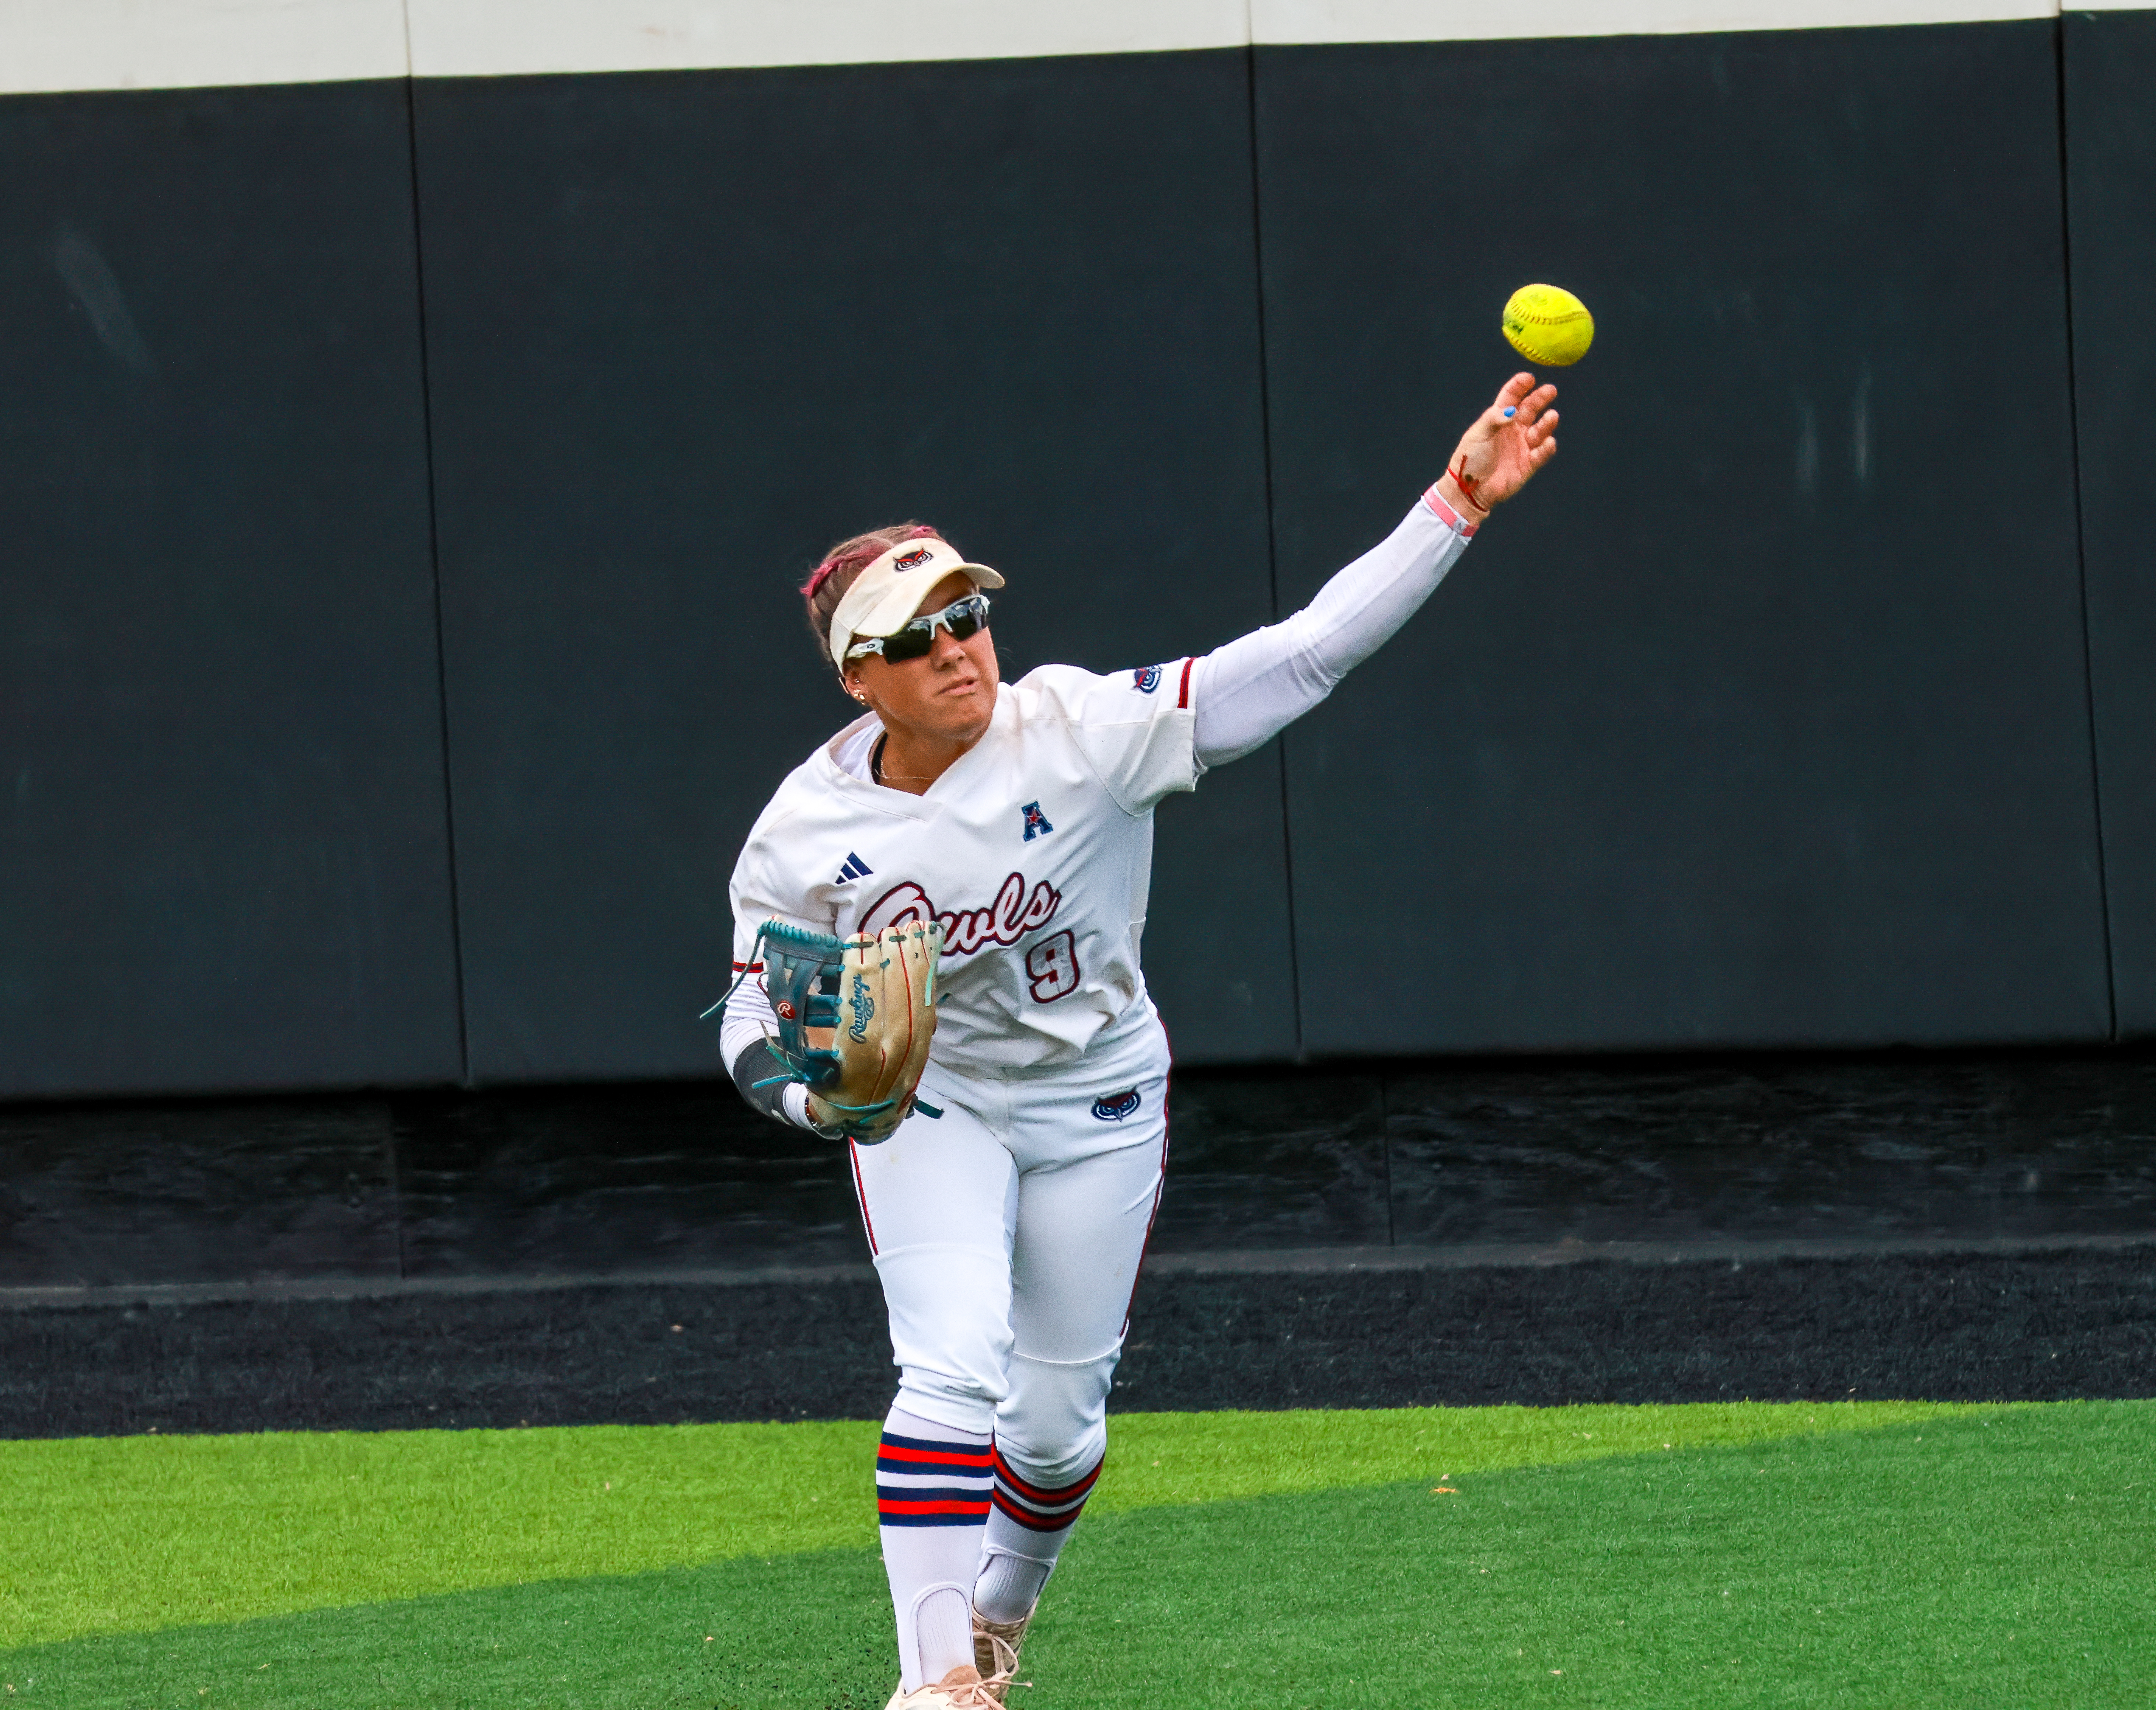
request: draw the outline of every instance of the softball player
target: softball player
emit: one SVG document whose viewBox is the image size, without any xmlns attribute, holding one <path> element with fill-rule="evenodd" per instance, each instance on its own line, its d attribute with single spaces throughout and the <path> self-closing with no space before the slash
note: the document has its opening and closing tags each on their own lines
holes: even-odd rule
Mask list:
<svg viewBox="0 0 2156 1710">
<path fill-rule="evenodd" d="M 1039 1595 L 1101 1470 L 1107 1397 L 1163 1174 L 1169 1053 L 1140 968 L 1156 804 L 1276 735 L 1399 629 L 1437 586 L 1486 516 L 1555 454 L 1555 389 L 1520 373 L 1468 430 L 1446 471 L 1386 540 L 1333 577 L 1306 609 L 1209 654 L 1105 675 L 1050 665 L 1004 685 L 989 634 L 988 593 L 1004 581 L 918 524 L 864 535 L 836 547 L 803 588 L 817 639 L 863 712 L 788 777 L 755 824 L 731 880 L 739 990 L 722 1019 L 722 1050 L 746 1097 L 777 1120 L 829 1131 L 814 1093 L 773 1076 L 763 1042 L 776 1021 L 754 961 L 760 928 L 770 920 L 843 937 L 915 922 L 943 924 L 936 1029 L 916 1108 L 885 1142 L 846 1148 L 901 1375 L 875 1466 L 883 1552 L 896 1617 L 901 1677 L 893 1710 L 946 1710 L 1000 1703 Z"/>
</svg>

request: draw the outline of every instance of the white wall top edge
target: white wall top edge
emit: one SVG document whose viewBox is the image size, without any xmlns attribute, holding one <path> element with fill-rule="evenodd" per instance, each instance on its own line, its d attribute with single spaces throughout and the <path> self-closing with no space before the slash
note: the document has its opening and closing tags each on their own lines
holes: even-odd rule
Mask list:
<svg viewBox="0 0 2156 1710">
<path fill-rule="evenodd" d="M 319 82 L 405 76 L 408 69 L 403 0 L 0 0 L 0 92 L 19 93 Z"/>
<path fill-rule="evenodd" d="M 294 83 L 423 75 L 497 75 L 1036 57 L 1282 44 L 1673 33 L 1979 22 L 2057 16 L 2060 0 L 1517 0 L 1508 8 L 1468 0 L 0 0 L 0 93 Z M 2142 10 L 2152 1 L 2097 0 L 2070 10 Z"/>
<path fill-rule="evenodd" d="M 2060 0 L 1520 0 L 1497 7 L 1480 0 L 1251 0 L 1253 39 L 1260 44 L 1283 44 L 1693 33 L 2005 21 L 2058 16 Z"/>
<path fill-rule="evenodd" d="M 1250 39 L 1246 0 L 409 0 L 414 72 L 446 76 L 1042 57 L 1244 46 Z"/>
</svg>

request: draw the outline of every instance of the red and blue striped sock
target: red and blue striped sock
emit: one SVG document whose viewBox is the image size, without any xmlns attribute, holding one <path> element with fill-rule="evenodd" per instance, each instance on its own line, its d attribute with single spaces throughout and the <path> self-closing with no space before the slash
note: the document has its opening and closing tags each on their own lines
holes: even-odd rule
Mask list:
<svg viewBox="0 0 2156 1710">
<path fill-rule="evenodd" d="M 1103 1462 L 1097 1461 L 1081 1476 L 1051 1487 L 1008 1456 L 998 1444 L 993 1451 L 993 1511 L 983 1534 L 982 1561 L 974 1590 L 974 1605 L 984 1619 L 1005 1623 L 1024 1617 L 1033 1606 L 1099 1476 Z"/>
<path fill-rule="evenodd" d="M 988 1435 L 963 1431 L 894 1408 L 887 1417 L 877 1453 L 876 1486 L 883 1553 L 897 1620 L 902 1692 L 942 1679 L 952 1668 L 973 1662 L 971 1597 L 991 1501 L 992 1454 Z"/>
</svg>

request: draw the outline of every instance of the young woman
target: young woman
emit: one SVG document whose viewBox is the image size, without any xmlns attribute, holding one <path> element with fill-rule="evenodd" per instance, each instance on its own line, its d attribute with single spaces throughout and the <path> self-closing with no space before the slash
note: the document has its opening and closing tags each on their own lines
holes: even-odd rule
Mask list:
<svg viewBox="0 0 2156 1710">
<path fill-rule="evenodd" d="M 1302 612 L 1200 656 L 1106 675 L 1050 665 L 1002 684 L 983 593 L 1004 583 L 920 524 L 882 530 L 835 547 L 803 588 L 819 645 L 863 712 L 787 778 L 753 828 L 731 881 L 737 969 L 749 973 L 724 1014 L 722 1049 L 746 1098 L 778 1120 L 820 1130 L 823 1113 L 801 1085 L 776 1081 L 762 1040 L 775 1022 L 752 958 L 767 920 L 845 937 L 916 921 L 943 923 L 937 1030 L 916 1109 L 882 1143 L 846 1147 L 901 1375 L 876 1461 L 882 1547 L 896 1616 L 901 1680 L 891 1706 L 937 1710 L 999 1703 L 1040 1594 L 1101 1470 L 1106 1400 L 1163 1179 L 1168 1049 L 1140 969 L 1156 804 L 1273 737 L 1399 628 L 1436 587 L 1491 508 L 1509 498 L 1556 453 L 1554 389 L 1521 373 L 1465 434 L 1445 473 L 1385 541 L 1337 574 Z"/>
</svg>

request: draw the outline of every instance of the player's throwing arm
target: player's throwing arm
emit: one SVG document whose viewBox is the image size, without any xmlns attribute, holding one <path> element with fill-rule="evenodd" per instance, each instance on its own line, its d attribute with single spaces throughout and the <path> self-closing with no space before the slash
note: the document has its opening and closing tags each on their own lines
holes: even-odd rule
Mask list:
<svg viewBox="0 0 2156 1710">
<path fill-rule="evenodd" d="M 1104 675 L 1053 665 L 1004 684 L 989 632 L 990 596 L 1004 581 L 920 523 L 882 529 L 836 546 L 802 588 L 819 650 L 860 712 L 790 773 L 756 822 L 732 876 L 736 976 L 720 1019 L 724 1059 L 752 1106 L 841 1146 L 886 1300 L 899 1384 L 876 1460 L 881 1542 L 897 1622 L 897 1707 L 974 1710 L 1003 1700 L 1037 1600 L 1103 1466 L 1106 1403 L 1164 1167 L 1168 1048 L 1139 963 L 1154 807 L 1307 712 L 1419 608 L 1490 514 L 1555 454 L 1553 389 L 1519 373 L 1465 433 L 1437 480 L 1388 537 L 1333 577 L 1302 612 L 1210 652 Z"/>
</svg>

